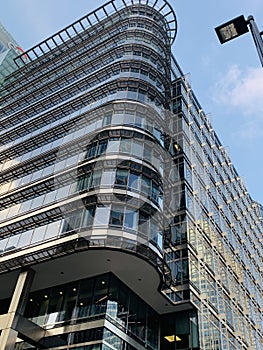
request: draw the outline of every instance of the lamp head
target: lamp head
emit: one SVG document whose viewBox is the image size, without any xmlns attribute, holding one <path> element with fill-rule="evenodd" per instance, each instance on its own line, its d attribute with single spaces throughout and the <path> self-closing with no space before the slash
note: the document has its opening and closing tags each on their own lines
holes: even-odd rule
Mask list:
<svg viewBox="0 0 263 350">
<path fill-rule="evenodd" d="M 243 15 L 241 15 L 215 28 L 215 30 L 221 44 L 222 44 L 235 38 L 248 32 L 249 31 L 248 26 L 248 20 L 247 22 Z"/>
</svg>

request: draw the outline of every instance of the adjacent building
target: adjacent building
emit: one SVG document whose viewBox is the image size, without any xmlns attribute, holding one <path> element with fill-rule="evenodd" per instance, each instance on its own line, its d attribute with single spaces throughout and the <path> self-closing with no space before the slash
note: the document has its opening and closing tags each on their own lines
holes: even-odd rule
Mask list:
<svg viewBox="0 0 263 350">
<path fill-rule="evenodd" d="M 14 59 L 23 52 L 22 48 L 19 45 L 15 40 L 8 32 L 2 24 L 0 22 L 0 87 L 5 77 L 13 72 L 17 69 L 17 65 L 15 64 Z"/>
<path fill-rule="evenodd" d="M 263 281 L 262 206 L 252 200 L 171 51 L 177 28 L 175 11 L 166 0 L 111 0 L 92 12 L 14 59 L 17 70 L 6 78 L 1 89 L 0 148 L 0 350 L 48 349 L 57 350 L 137 349 L 162 350 L 176 349 L 193 350 L 263 350 Z"/>
</svg>

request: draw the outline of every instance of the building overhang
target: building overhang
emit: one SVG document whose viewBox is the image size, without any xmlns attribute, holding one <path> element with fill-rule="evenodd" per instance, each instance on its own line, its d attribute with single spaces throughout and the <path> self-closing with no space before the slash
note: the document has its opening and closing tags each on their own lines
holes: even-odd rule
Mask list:
<svg viewBox="0 0 263 350">
<path fill-rule="evenodd" d="M 78 280 L 109 272 L 113 273 L 124 283 L 160 314 L 174 312 L 185 307 L 185 305 L 175 305 L 162 292 L 164 277 L 161 270 L 153 260 L 147 257 L 143 247 L 136 251 L 125 249 L 108 244 L 103 246 L 89 244 L 88 240 L 81 239 L 77 233 L 61 238 L 60 242 L 47 242 L 43 244 L 10 254 L 1 257 L 0 264 L 8 267 L 1 275 L 0 294 L 3 299 L 11 297 L 21 268 L 31 268 L 35 270 L 35 275 L 31 290 L 37 290 Z M 151 249 L 146 247 L 146 251 L 151 251 Z M 96 239 L 101 239 L 98 235 Z"/>
</svg>

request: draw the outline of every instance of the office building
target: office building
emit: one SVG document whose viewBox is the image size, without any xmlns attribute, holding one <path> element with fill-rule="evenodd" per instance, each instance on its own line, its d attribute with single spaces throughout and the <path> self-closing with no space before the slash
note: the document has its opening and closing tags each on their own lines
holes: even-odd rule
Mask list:
<svg viewBox="0 0 263 350">
<path fill-rule="evenodd" d="M 17 69 L 17 67 L 14 61 L 15 58 L 23 52 L 23 50 L 15 40 L 8 32 L 2 24 L 0 22 L 0 84 L 2 84 L 5 77 L 13 72 Z"/>
<path fill-rule="evenodd" d="M 163 0 L 112 0 L 16 58 L 17 70 L 5 79 L 1 92 L 0 171 L 1 180 L 0 243 L 0 350 L 46 349 L 59 350 L 71 349 L 86 350 L 98 349 L 155 350 L 183 349 L 222 350 L 263 350 L 262 206 L 252 200 L 171 51 L 177 28 L 175 12 L 170 4 Z"/>
</svg>

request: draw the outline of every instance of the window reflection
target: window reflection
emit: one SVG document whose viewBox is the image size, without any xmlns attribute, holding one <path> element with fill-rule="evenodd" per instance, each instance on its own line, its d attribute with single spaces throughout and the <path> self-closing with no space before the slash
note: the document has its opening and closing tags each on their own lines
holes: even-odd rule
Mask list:
<svg viewBox="0 0 263 350">
<path fill-rule="evenodd" d="M 92 205 L 82 209 L 80 209 L 65 215 L 66 216 L 63 220 L 59 220 L 40 227 L 35 228 L 9 238 L 0 240 L 0 251 L 5 251 L 31 245 L 58 237 L 61 233 L 63 234 L 83 228 L 87 228 L 99 226 L 116 226 L 134 233 L 141 232 L 145 238 L 160 248 L 162 248 L 162 236 L 160 224 L 160 220 L 158 215 L 151 217 L 150 214 L 142 210 L 135 209 L 125 204 L 122 206 L 114 204 L 106 206 L 97 206 Z"/>
<path fill-rule="evenodd" d="M 119 206 L 113 206 L 111 211 L 110 218 L 110 225 L 118 226 L 122 226 L 123 225 L 124 213 L 124 208 Z"/>
<path fill-rule="evenodd" d="M 130 210 L 127 209 L 125 214 L 124 227 L 127 228 L 135 230 L 139 229 L 138 228 L 138 211 L 134 211 Z"/>
<path fill-rule="evenodd" d="M 162 208 L 162 187 L 153 179 L 141 173 L 130 169 L 118 167 L 117 169 L 99 169 L 92 172 L 91 171 L 79 177 L 77 181 L 71 184 L 65 185 L 53 191 L 37 196 L 37 192 L 35 198 L 30 199 L 0 211 L 1 218 L 4 219 L 41 207 L 43 205 L 48 205 L 57 200 L 62 200 L 67 198 L 72 195 L 85 190 L 92 190 L 93 188 L 104 187 L 112 187 L 121 188 L 133 191 L 140 191 L 145 196 L 152 200 Z M 156 178 L 156 174 L 148 175 Z M 132 162 L 129 167 L 133 167 Z"/>
<path fill-rule="evenodd" d="M 112 274 L 102 275 L 77 281 L 70 283 L 49 288 L 48 289 L 31 292 L 28 299 L 25 312 L 25 317 L 46 329 L 50 329 L 69 320 L 85 319 L 90 320 L 103 318 L 107 317 L 109 322 L 112 322 L 117 327 L 137 340 L 149 345 L 153 349 L 158 349 L 158 343 L 160 323 L 161 317 L 131 290 Z M 86 331 L 74 333 L 74 339 L 71 343 L 82 342 L 88 340 Z M 104 335 L 111 344 L 112 337 L 109 338 L 109 330 Z M 115 338 L 114 340 L 114 346 L 116 346 Z"/>
<path fill-rule="evenodd" d="M 158 169 L 163 174 L 163 161 L 161 155 L 162 151 L 158 149 L 158 145 L 155 145 L 152 141 L 147 143 L 145 142 L 145 138 L 141 135 L 127 133 L 127 136 L 115 137 L 110 137 L 107 139 L 92 142 L 86 149 L 85 158 L 86 160 L 92 159 L 101 155 L 100 150 L 103 149 L 105 153 L 124 153 L 140 159 L 145 159 Z M 139 139 L 136 139 L 135 136 L 138 136 Z"/>
<path fill-rule="evenodd" d="M 94 226 L 104 226 L 108 225 L 109 222 L 110 208 L 109 206 L 98 206 L 96 209 L 94 220 Z"/>
<path fill-rule="evenodd" d="M 129 174 L 127 169 L 119 169 L 119 167 L 116 171 L 116 175 L 115 184 L 118 186 L 122 187 L 126 187 L 128 183 L 128 174 Z"/>
</svg>

